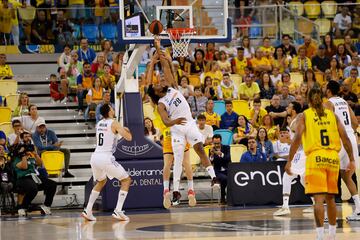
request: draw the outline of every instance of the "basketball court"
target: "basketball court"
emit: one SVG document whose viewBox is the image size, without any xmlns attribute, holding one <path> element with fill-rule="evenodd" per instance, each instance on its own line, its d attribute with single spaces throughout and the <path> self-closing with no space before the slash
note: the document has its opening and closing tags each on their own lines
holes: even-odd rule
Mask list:
<svg viewBox="0 0 360 240">
<path fill-rule="evenodd" d="M 278 239 L 294 240 L 303 239 L 315 239 L 314 219 L 312 214 L 302 214 L 303 207 L 293 207 L 291 215 L 284 217 L 273 217 L 273 213 L 277 208 L 261 207 L 221 207 L 216 204 L 208 205 L 204 204 L 194 208 L 189 208 L 185 205 L 167 211 L 162 209 L 150 210 L 128 211 L 127 213 L 130 218 L 130 222 L 119 222 L 112 218 L 110 212 L 96 212 L 97 222 L 86 222 L 80 217 L 81 209 L 61 211 L 53 211 L 53 215 L 45 217 L 36 212 L 31 213 L 27 218 L 20 219 L 16 217 L 6 216 L 0 221 L 1 231 L 1 239 L 22 239 L 111 239 L 240 239 L 265 239 L 269 240 Z M 360 222 L 347 222 L 343 220 L 351 211 L 351 204 L 338 205 L 337 240 L 354 239 L 360 239 Z"/>
</svg>

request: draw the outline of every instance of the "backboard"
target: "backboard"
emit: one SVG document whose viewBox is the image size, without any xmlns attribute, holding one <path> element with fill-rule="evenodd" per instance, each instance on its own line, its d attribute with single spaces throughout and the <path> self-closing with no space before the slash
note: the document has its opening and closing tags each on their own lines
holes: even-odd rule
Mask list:
<svg viewBox="0 0 360 240">
<path fill-rule="evenodd" d="M 172 28 L 195 28 L 195 33 L 191 38 L 191 43 L 224 42 L 230 42 L 232 37 L 231 30 L 231 21 L 228 17 L 228 0 L 139 0 L 125 0 L 120 2 L 119 42 L 122 44 L 149 44 L 153 43 L 154 37 L 148 30 L 149 24 L 156 19 L 161 21 L 164 27 L 164 31 L 160 35 L 163 44 L 170 44 L 169 38 L 165 29 Z"/>
</svg>

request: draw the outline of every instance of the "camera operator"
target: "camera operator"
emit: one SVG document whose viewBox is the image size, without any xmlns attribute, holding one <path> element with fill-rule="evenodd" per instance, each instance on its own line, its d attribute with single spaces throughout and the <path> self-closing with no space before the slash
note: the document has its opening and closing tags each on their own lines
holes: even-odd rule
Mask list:
<svg viewBox="0 0 360 240">
<path fill-rule="evenodd" d="M 26 130 L 20 134 L 20 138 L 23 144 L 18 144 L 13 147 L 13 165 L 15 170 L 16 176 L 16 184 L 18 192 L 25 195 L 22 203 L 19 207 L 18 213 L 20 217 L 26 216 L 26 212 L 31 202 L 35 197 L 39 190 L 43 190 L 46 196 L 44 204 L 40 206 L 44 213 L 47 215 L 51 214 L 50 205 L 51 207 L 56 190 L 56 183 L 45 176 L 39 174 L 38 167 L 42 167 L 42 161 L 36 151 L 31 139 L 31 133 Z"/>
<path fill-rule="evenodd" d="M 215 134 L 212 139 L 212 147 L 210 150 L 210 161 L 213 163 L 216 176 L 220 182 L 221 188 L 221 203 L 224 204 L 226 203 L 225 196 L 226 196 L 227 178 L 227 173 L 228 165 L 231 161 L 230 148 L 230 146 L 224 145 L 221 144 L 222 139 L 221 135 L 217 134 Z"/>
</svg>

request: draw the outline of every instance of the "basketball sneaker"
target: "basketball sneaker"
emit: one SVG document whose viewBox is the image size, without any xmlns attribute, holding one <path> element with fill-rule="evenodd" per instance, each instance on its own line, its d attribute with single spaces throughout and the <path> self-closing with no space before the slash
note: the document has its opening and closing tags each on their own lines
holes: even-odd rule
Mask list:
<svg viewBox="0 0 360 240">
<path fill-rule="evenodd" d="M 124 211 L 117 211 L 115 209 L 112 215 L 115 219 L 117 219 L 121 221 L 129 221 L 129 217 L 127 217 L 124 213 Z"/>
<path fill-rule="evenodd" d="M 92 213 L 87 213 L 85 209 L 81 214 L 81 215 L 85 220 L 90 221 L 96 221 L 96 219 L 93 215 Z"/>
<path fill-rule="evenodd" d="M 41 212 L 45 215 L 51 215 L 52 214 L 51 211 L 50 207 L 44 206 L 46 205 L 41 205 L 40 208 L 41 208 Z"/>
<path fill-rule="evenodd" d="M 163 195 L 163 205 L 165 209 L 169 209 L 171 206 L 171 197 L 169 189 L 165 189 Z"/>
<path fill-rule="evenodd" d="M 360 221 L 360 212 L 356 213 L 357 212 L 353 212 L 353 214 L 347 217 L 346 218 L 347 221 Z"/>
<path fill-rule="evenodd" d="M 19 217 L 25 217 L 27 214 L 25 209 L 18 209 L 18 213 Z"/>
<path fill-rule="evenodd" d="M 195 197 L 195 193 L 194 190 L 190 189 L 189 191 L 188 189 L 188 203 L 190 207 L 194 207 L 195 206 L 197 202 Z"/>
<path fill-rule="evenodd" d="M 309 208 L 302 209 L 304 210 L 301 212 L 306 213 L 314 213 L 314 211 L 313 207 L 309 207 Z"/>
<path fill-rule="evenodd" d="M 220 189 L 220 184 L 219 180 L 215 177 L 214 177 L 211 182 L 211 186 L 214 190 L 216 188 Z"/>
<path fill-rule="evenodd" d="M 281 208 L 272 214 L 275 216 L 282 216 L 287 215 L 291 213 L 290 209 L 285 207 L 281 207 Z"/>
<path fill-rule="evenodd" d="M 179 205 L 180 203 L 181 196 L 180 192 L 176 191 L 174 191 L 173 194 L 172 205 L 175 206 Z"/>
</svg>

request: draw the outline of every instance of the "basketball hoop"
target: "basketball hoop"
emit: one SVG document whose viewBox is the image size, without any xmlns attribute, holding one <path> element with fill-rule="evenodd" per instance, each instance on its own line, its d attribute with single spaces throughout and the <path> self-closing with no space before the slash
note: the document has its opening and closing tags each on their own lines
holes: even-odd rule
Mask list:
<svg viewBox="0 0 360 240">
<path fill-rule="evenodd" d="M 167 32 L 172 45 L 173 53 L 173 57 L 184 57 L 188 56 L 188 48 L 191 38 L 194 34 L 196 29 L 192 28 L 170 28 L 166 30 L 168 31 Z"/>
</svg>

